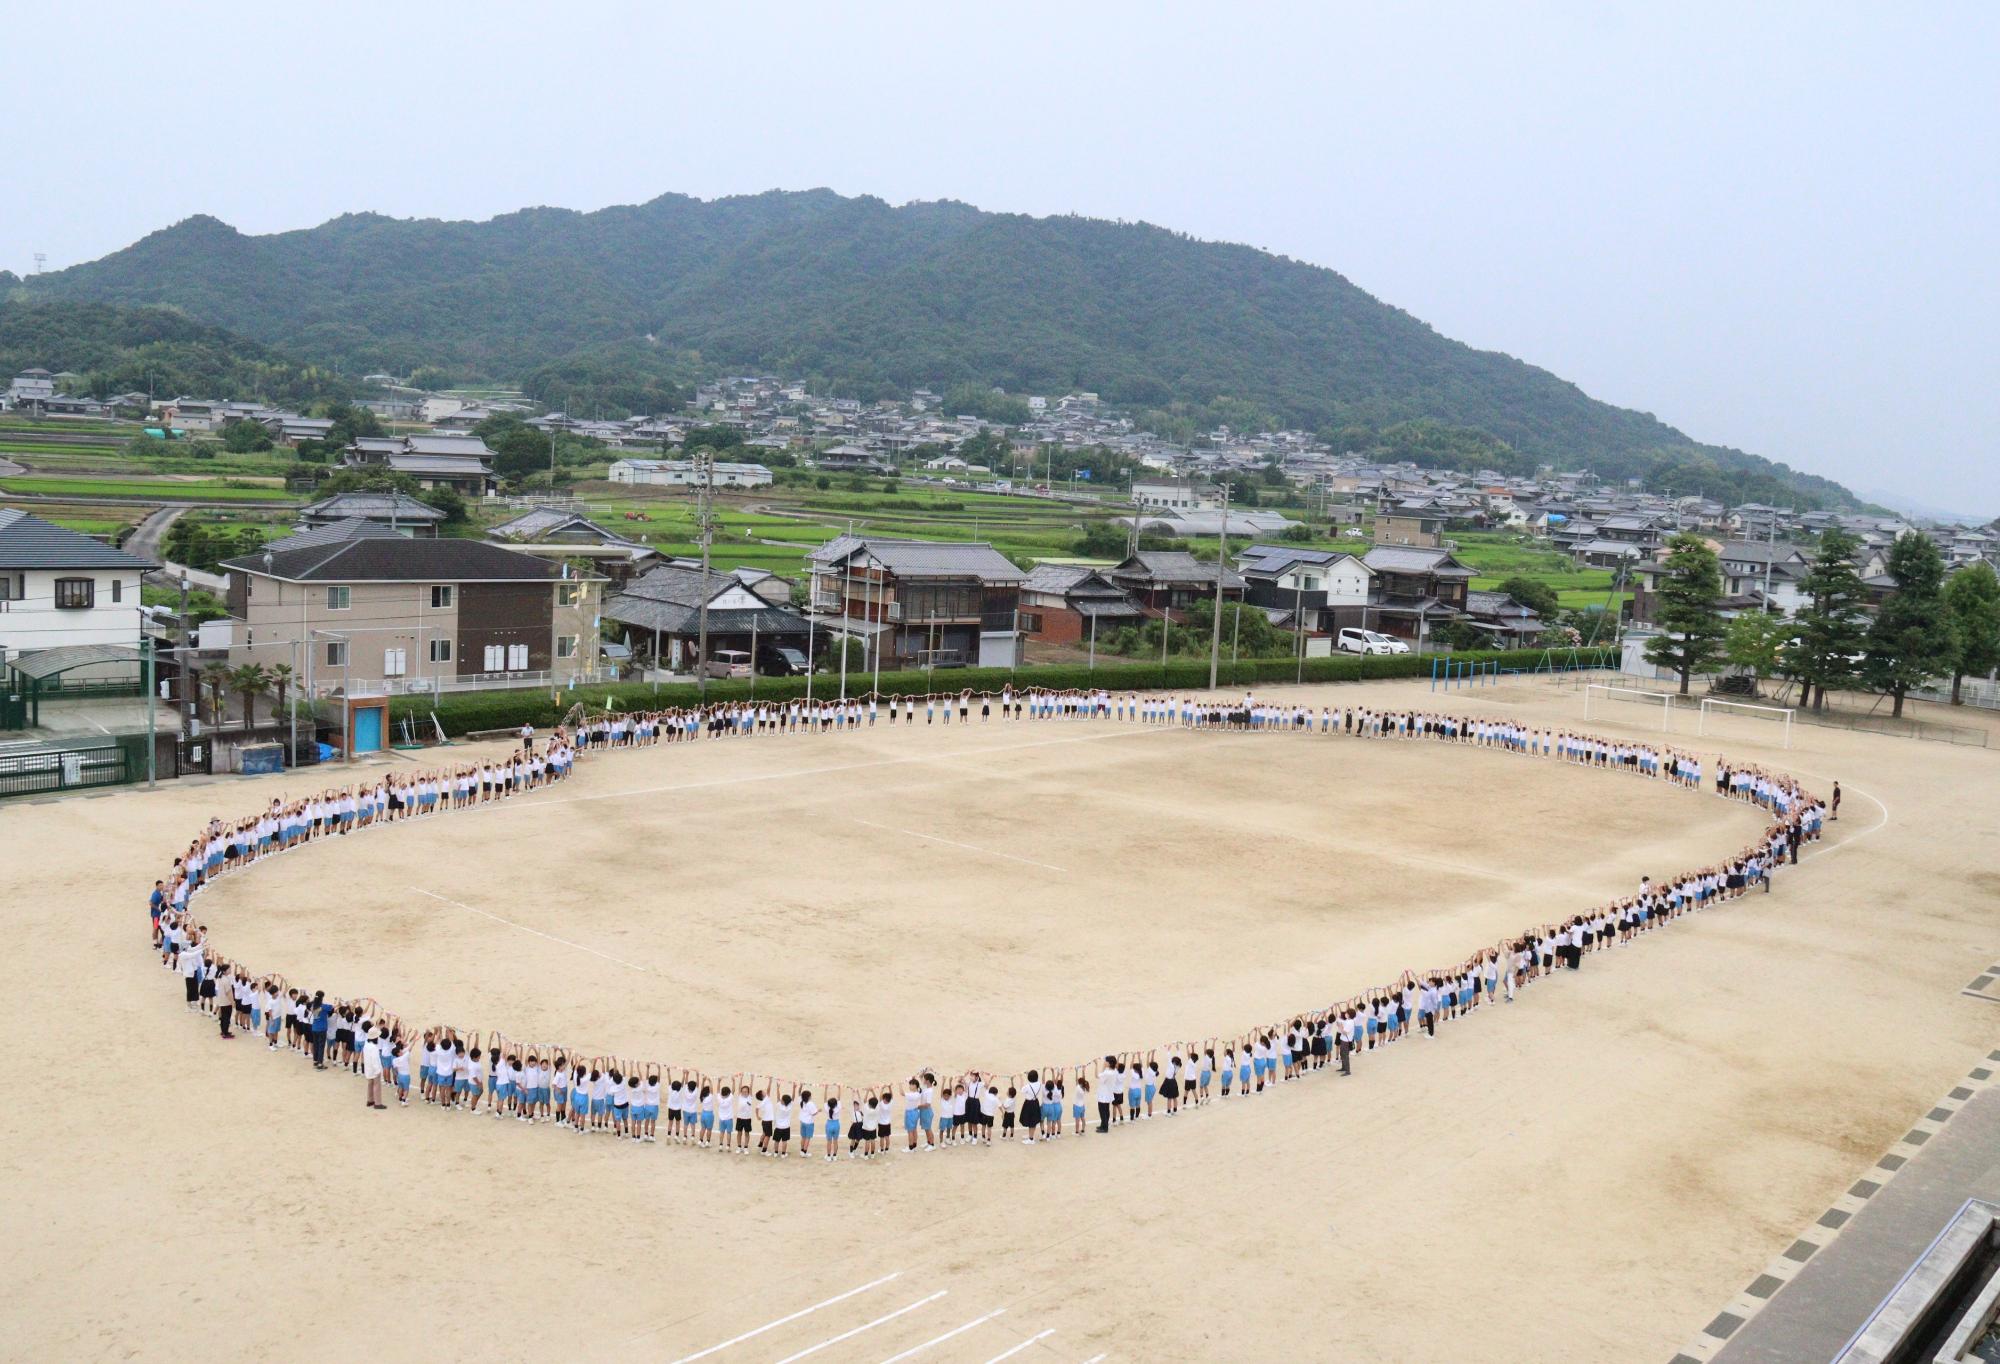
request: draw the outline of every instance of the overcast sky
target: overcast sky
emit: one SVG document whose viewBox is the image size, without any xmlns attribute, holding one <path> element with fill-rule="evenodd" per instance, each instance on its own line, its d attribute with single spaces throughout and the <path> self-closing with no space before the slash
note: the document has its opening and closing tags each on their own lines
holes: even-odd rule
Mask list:
<svg viewBox="0 0 2000 1364">
<path fill-rule="evenodd" d="M 98 6 L 82 29 L 55 16 L 19 27 L 0 101 L 13 154 L 0 190 L 0 266 L 20 272 L 90 260 L 197 211 L 255 233 L 309 226 L 347 210 L 476 219 L 535 203 L 587 209 L 677 191 L 703 196 L 823 186 L 892 200 L 957 198 L 988 209 L 1138 219 L 1325 264 L 1459 340 L 1511 353 L 1691 433 L 1945 511 L 2000 513 L 2000 284 L 2000 4 L 1356 5 L 799 5 L 226 4 Z"/>
</svg>

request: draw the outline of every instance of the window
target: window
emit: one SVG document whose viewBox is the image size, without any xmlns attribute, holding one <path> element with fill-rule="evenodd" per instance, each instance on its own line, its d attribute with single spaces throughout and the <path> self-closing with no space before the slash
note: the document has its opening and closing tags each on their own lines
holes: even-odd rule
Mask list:
<svg viewBox="0 0 2000 1364">
<path fill-rule="evenodd" d="M 384 677 L 396 677 L 405 675 L 407 670 L 407 653 L 405 648 L 398 647 L 385 649 L 384 656 Z"/>
<path fill-rule="evenodd" d="M 572 635 L 557 636 L 556 643 L 556 657 L 563 659 L 575 658 L 577 652 L 578 636 Z"/>
<path fill-rule="evenodd" d="M 1040 633 L 1043 628 L 1042 616 L 1040 612 L 1023 611 L 1020 615 L 1021 628 L 1028 633 Z"/>
<path fill-rule="evenodd" d="M 351 609 L 351 589 L 346 586 L 329 586 L 326 590 L 326 606 L 327 610 L 342 611 Z"/>
<path fill-rule="evenodd" d="M 557 584 L 556 593 L 556 605 L 565 607 L 576 605 L 580 598 L 581 592 L 581 584 L 573 581 L 564 581 Z"/>
<path fill-rule="evenodd" d="M 336 640 L 326 642 L 325 661 L 328 667 L 345 667 L 348 657 L 348 647 L 346 641 Z"/>
<path fill-rule="evenodd" d="M 434 638 L 429 641 L 429 661 L 436 663 L 447 663 L 452 661 L 452 641 L 447 638 Z"/>
<path fill-rule="evenodd" d="M 454 588 L 450 585 L 433 585 L 430 589 L 430 604 L 432 609 L 448 609 L 453 606 Z"/>
<path fill-rule="evenodd" d="M 55 581 L 55 606 L 60 609 L 88 609 L 94 605 L 94 578 L 62 578 Z"/>
<path fill-rule="evenodd" d="M 122 602 L 122 579 L 114 578 L 111 582 L 111 600 L 114 604 Z"/>
</svg>

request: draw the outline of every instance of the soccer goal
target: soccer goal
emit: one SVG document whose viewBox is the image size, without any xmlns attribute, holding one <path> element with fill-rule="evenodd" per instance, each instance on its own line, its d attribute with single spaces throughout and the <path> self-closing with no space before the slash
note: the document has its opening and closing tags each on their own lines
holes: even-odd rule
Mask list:
<svg viewBox="0 0 2000 1364">
<path fill-rule="evenodd" d="M 1585 688 L 1585 719 L 1592 719 L 1593 709 L 1604 711 L 1615 705 L 1630 705 L 1657 706 L 1660 714 L 1660 727 L 1663 733 L 1671 731 L 1671 715 L 1674 698 L 1672 694 L 1610 684 L 1590 683 Z"/>
<path fill-rule="evenodd" d="M 1795 708 L 1755 704 L 1705 696 L 1701 701 L 1698 714 L 1698 734 L 1705 735 L 1711 713 L 1745 713 L 1747 717 L 1779 722 L 1781 726 L 1781 746 L 1789 750 L 1791 746 Z"/>
</svg>

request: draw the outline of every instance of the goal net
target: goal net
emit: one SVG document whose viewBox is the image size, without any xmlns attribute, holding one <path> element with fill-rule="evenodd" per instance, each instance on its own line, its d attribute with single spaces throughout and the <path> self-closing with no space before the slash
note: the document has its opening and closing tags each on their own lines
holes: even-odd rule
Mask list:
<svg viewBox="0 0 2000 1364">
<path fill-rule="evenodd" d="M 1642 722 L 1616 713 L 1634 706 L 1657 711 L 1659 727 L 1663 733 L 1671 730 L 1671 712 L 1674 699 L 1673 694 L 1603 683 L 1589 683 L 1585 689 L 1585 718 L 1608 717 L 1622 723 L 1651 723 L 1650 715 Z"/>
<path fill-rule="evenodd" d="M 1789 750 L 1791 746 L 1795 708 L 1756 704 L 1706 696 L 1700 703 L 1698 714 L 1698 734 L 1706 735 L 1711 718 L 1734 716 L 1781 724 L 1781 746 Z"/>
</svg>

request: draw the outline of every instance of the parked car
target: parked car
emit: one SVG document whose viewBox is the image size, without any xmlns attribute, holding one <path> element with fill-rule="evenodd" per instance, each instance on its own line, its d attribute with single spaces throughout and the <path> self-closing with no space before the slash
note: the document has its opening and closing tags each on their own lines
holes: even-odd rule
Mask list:
<svg viewBox="0 0 2000 1364">
<path fill-rule="evenodd" d="M 749 653 L 739 650 L 716 650 L 710 658 L 701 664 L 700 671 L 703 676 L 720 679 L 747 678 L 752 677 L 752 661 Z"/>
<path fill-rule="evenodd" d="M 1410 652 L 1410 646 L 1405 642 L 1371 630 L 1356 628 L 1341 628 L 1336 638 L 1336 649 L 1345 652 L 1367 655 L 1405 654 Z"/>
<path fill-rule="evenodd" d="M 767 676 L 804 676 L 809 670 L 809 664 L 804 652 L 790 646 L 764 643 L 758 647 L 756 662 L 760 673 Z"/>
</svg>

